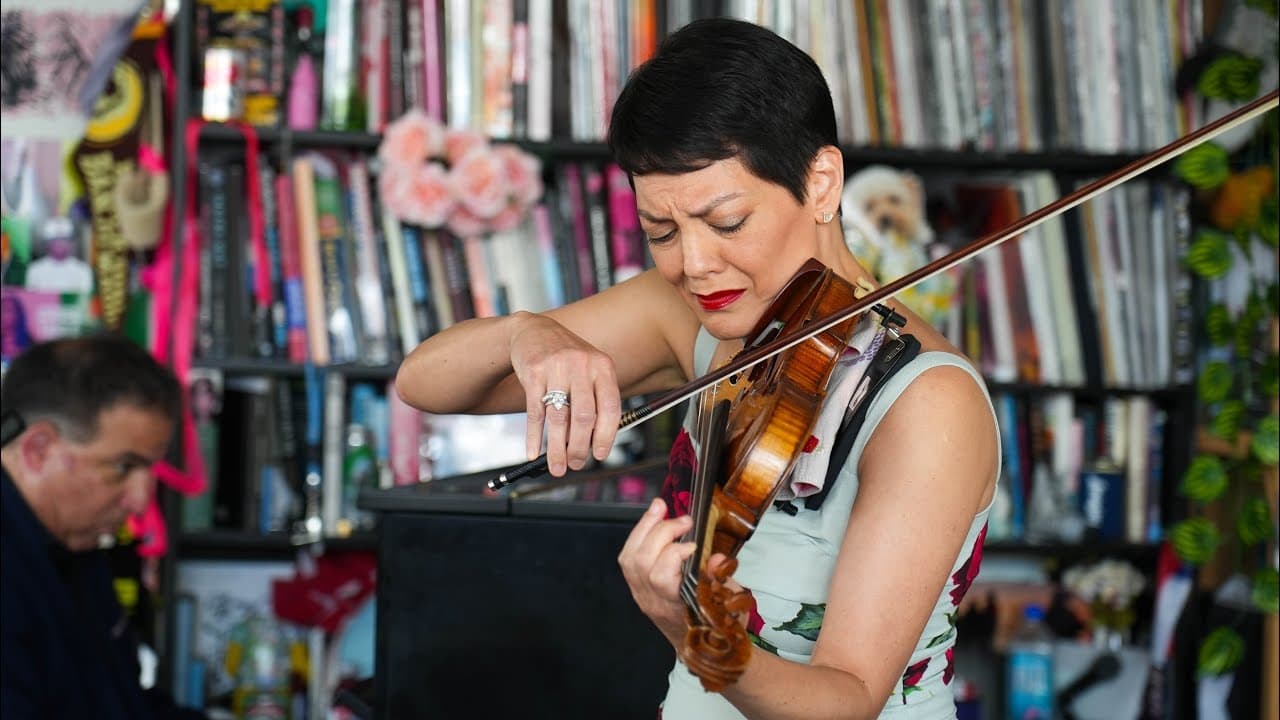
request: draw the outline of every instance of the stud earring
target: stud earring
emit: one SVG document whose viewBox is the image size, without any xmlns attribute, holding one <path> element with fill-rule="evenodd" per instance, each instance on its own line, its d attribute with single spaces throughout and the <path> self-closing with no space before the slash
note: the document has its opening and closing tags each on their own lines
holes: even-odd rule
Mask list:
<svg viewBox="0 0 1280 720">
<path fill-rule="evenodd" d="M 830 223 L 833 218 L 833 213 L 828 211 L 822 214 L 821 223 L 826 224 Z"/>
</svg>

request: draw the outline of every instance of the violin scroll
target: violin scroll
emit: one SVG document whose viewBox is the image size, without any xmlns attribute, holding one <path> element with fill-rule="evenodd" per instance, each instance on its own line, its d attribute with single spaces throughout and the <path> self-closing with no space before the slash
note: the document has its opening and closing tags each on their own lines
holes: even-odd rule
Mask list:
<svg viewBox="0 0 1280 720">
<path fill-rule="evenodd" d="M 752 652 L 752 644 L 746 630 L 748 615 L 753 605 L 750 594 L 743 590 L 734 590 L 727 582 L 737 566 L 737 559 L 730 558 L 713 570 L 707 568 L 697 587 L 698 610 L 704 622 L 691 624 L 687 632 L 681 658 L 692 673 L 699 678 L 704 689 L 710 692 L 718 692 L 733 684 L 745 670 Z"/>
</svg>

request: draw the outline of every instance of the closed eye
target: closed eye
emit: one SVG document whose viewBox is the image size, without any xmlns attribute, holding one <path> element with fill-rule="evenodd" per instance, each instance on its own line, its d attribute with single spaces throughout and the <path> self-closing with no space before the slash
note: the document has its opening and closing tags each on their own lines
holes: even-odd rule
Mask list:
<svg viewBox="0 0 1280 720">
<path fill-rule="evenodd" d="M 738 231 L 746 223 L 746 218 L 744 218 L 731 225 L 718 225 L 712 224 L 712 228 L 718 232 L 725 235 L 730 235 Z"/>
<path fill-rule="evenodd" d="M 647 242 L 651 244 L 661 244 L 670 241 L 673 237 L 676 231 L 672 230 L 662 235 L 657 237 L 646 235 Z"/>
</svg>

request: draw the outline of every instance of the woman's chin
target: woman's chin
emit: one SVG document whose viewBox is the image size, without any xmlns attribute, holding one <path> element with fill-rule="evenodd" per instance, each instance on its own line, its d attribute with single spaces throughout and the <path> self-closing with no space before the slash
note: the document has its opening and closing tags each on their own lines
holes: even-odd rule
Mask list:
<svg viewBox="0 0 1280 720">
<path fill-rule="evenodd" d="M 723 311 L 715 312 L 700 312 L 699 316 L 702 324 L 709 334 L 721 341 L 727 341 L 740 340 L 748 336 L 755 327 L 757 323 L 756 319 L 746 317 L 739 313 L 731 313 Z"/>
</svg>

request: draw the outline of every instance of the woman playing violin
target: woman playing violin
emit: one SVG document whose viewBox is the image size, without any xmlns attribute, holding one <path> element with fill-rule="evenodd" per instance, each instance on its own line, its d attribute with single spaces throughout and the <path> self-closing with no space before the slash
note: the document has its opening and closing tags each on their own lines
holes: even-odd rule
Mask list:
<svg viewBox="0 0 1280 720">
<path fill-rule="evenodd" d="M 839 148 L 830 91 L 813 59 L 770 31 L 736 20 L 697 21 L 668 37 L 654 58 L 633 72 L 614 107 L 608 137 L 617 161 L 633 180 L 638 211 L 655 268 L 600 293 L 543 314 L 522 313 L 461 323 L 425 341 L 405 360 L 397 377 L 397 391 L 409 404 L 436 413 L 528 412 L 528 455 L 538 456 L 545 432 L 548 468 L 556 476 L 608 455 L 619 421 L 622 398 L 674 388 L 731 358 L 787 283 L 811 257 L 855 285 L 873 282 L 846 247 L 837 216 L 846 170 Z M 721 693 L 708 693 L 679 661 L 671 672 L 664 718 L 954 718 L 951 686 L 955 609 L 976 573 L 999 467 L 999 446 L 994 416 L 982 379 L 955 346 L 900 304 L 891 303 L 921 345 L 920 353 L 889 380 L 867 407 L 866 420 L 818 510 L 807 507 L 803 498 L 822 488 L 830 439 L 821 419 L 800 463 L 740 553 L 735 579 L 756 603 L 747 622 L 754 643 L 745 673 Z M 694 441 L 681 432 L 665 499 L 657 499 L 634 527 L 618 558 L 637 605 L 679 652 L 690 614 L 680 595 L 682 567 L 695 545 L 681 540 L 693 522 L 676 511 Z M 885 332 L 868 312 L 857 325 L 824 401 L 838 419 L 854 398 L 831 388 L 862 372 Z"/>
</svg>

